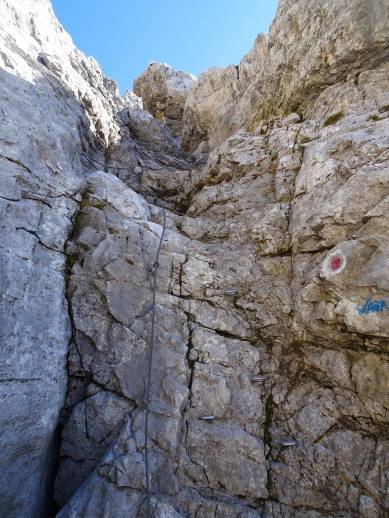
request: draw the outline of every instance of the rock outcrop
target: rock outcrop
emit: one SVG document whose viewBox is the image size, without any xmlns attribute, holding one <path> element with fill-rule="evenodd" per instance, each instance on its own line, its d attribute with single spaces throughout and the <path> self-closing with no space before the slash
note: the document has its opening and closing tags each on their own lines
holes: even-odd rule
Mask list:
<svg viewBox="0 0 389 518">
<path fill-rule="evenodd" d="M 139 78 L 136 89 L 143 100 L 129 91 L 121 98 L 114 82 L 104 76 L 95 61 L 78 51 L 55 18 L 49 0 L 0 1 L 1 20 L 0 146 L 1 274 L 0 325 L 3 347 L 0 388 L 3 401 L 0 498 L 6 517 L 112 518 L 146 516 L 144 448 L 145 396 L 152 310 L 152 276 L 158 267 L 149 449 L 153 517 L 215 517 L 225 518 L 344 517 L 382 518 L 388 514 L 389 332 L 389 106 L 388 21 L 384 1 L 316 2 L 282 0 L 268 39 L 261 35 L 237 68 L 211 69 L 183 88 L 168 90 L 182 74 L 155 63 Z M 154 263 L 166 213 L 166 225 L 159 262 Z M 185 145 L 194 155 L 181 151 L 180 137 Z"/>
<path fill-rule="evenodd" d="M 252 50 L 244 57 L 238 66 L 211 69 L 200 75 L 196 84 L 190 91 L 184 110 L 182 140 L 185 148 L 192 150 L 204 140 L 213 148 L 241 127 L 253 128 L 262 120 L 275 116 L 285 116 L 296 111 L 305 118 L 314 116 L 317 96 L 328 87 L 348 80 L 357 81 L 360 73 L 378 67 L 387 62 L 389 17 L 386 0 L 367 1 L 357 0 L 344 4 L 334 0 L 322 4 L 309 0 L 283 0 L 279 5 L 276 17 L 270 29 L 269 36 L 259 35 Z"/>
<path fill-rule="evenodd" d="M 190 74 L 172 69 L 169 65 L 158 63 L 151 63 L 145 71 L 134 82 L 134 93 L 143 99 L 145 108 L 155 117 L 168 125 L 176 136 L 180 135 L 182 131 L 182 122 L 185 103 L 190 89 L 195 81 L 195 77 Z"/>
</svg>

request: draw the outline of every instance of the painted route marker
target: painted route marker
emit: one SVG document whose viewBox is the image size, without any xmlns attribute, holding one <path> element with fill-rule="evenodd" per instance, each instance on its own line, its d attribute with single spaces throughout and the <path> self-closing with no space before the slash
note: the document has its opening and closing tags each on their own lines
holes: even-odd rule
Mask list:
<svg viewBox="0 0 389 518">
<path fill-rule="evenodd" d="M 357 308 L 358 315 L 362 316 L 366 315 L 370 313 L 380 313 L 387 309 L 388 307 L 385 300 L 384 299 L 378 300 L 373 300 L 369 299 L 362 305 Z"/>
<path fill-rule="evenodd" d="M 347 261 L 345 255 L 340 251 L 334 251 L 327 256 L 324 262 L 324 270 L 327 275 L 336 275 L 340 273 L 345 269 Z"/>
</svg>

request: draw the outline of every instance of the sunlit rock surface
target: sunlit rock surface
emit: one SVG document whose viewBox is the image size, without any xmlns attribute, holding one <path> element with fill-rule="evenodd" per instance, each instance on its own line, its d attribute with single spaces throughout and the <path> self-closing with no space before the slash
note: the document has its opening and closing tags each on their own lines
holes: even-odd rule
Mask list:
<svg viewBox="0 0 389 518">
<path fill-rule="evenodd" d="M 195 77 L 190 74 L 172 69 L 169 65 L 158 63 L 150 63 L 145 72 L 134 81 L 134 92 L 143 99 L 145 108 L 155 117 L 165 122 L 172 130 L 174 134 L 181 135 L 183 113 L 186 100 L 189 90 L 195 81 Z"/>
<path fill-rule="evenodd" d="M 281 1 L 268 37 L 260 36 L 238 66 L 208 70 L 196 80 L 165 65 L 153 64 L 139 77 L 135 90 L 121 97 L 114 81 L 104 77 L 97 63 L 77 50 L 56 19 L 48 0 L 1 1 L 0 155 L 1 267 L 0 331 L 3 345 L 1 367 L 1 500 L 6 518 L 44 517 L 89 518 L 146 516 L 144 449 L 145 392 L 151 319 L 152 276 L 166 208 L 166 229 L 159 260 L 150 431 L 151 484 L 153 516 L 166 518 L 215 516 L 220 518 L 347 517 L 381 518 L 388 514 L 389 304 L 389 122 L 388 12 L 383 1 L 353 0 L 349 2 Z"/>
</svg>

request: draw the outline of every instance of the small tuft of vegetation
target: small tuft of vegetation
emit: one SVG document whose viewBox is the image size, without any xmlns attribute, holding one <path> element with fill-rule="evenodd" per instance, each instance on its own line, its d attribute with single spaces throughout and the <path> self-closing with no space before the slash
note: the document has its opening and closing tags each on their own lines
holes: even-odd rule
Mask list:
<svg viewBox="0 0 389 518">
<path fill-rule="evenodd" d="M 90 193 L 86 192 L 84 193 L 83 193 L 81 201 L 80 200 L 79 210 L 81 210 L 89 205 L 89 194 Z"/>
<path fill-rule="evenodd" d="M 84 218 L 84 216 L 81 211 L 79 211 L 76 216 L 74 221 L 73 228 L 73 236 L 76 236 L 80 231 L 82 227 L 82 223 Z"/>
<path fill-rule="evenodd" d="M 104 201 L 95 199 L 92 203 L 92 207 L 97 208 L 95 209 L 103 210 L 107 205 Z"/>
<path fill-rule="evenodd" d="M 298 114 L 300 118 L 300 122 L 304 122 L 305 118 L 304 117 L 304 112 L 300 106 L 295 110 L 295 114 L 296 113 Z"/>
<path fill-rule="evenodd" d="M 66 256 L 66 259 L 64 267 L 64 272 L 65 288 L 68 293 L 70 279 L 73 268 L 76 261 L 76 256 L 71 254 Z"/>
<path fill-rule="evenodd" d="M 380 119 L 378 115 L 377 114 L 373 114 L 369 116 L 368 119 L 370 121 L 379 121 Z"/>
<path fill-rule="evenodd" d="M 301 136 L 300 141 L 301 144 L 307 143 L 311 141 L 312 140 L 309 136 L 304 134 L 304 135 Z"/>
<path fill-rule="evenodd" d="M 164 122 L 165 121 L 165 117 L 163 112 L 159 110 L 155 113 L 154 117 L 160 121 Z"/>
<path fill-rule="evenodd" d="M 344 113 L 341 111 L 338 112 L 330 116 L 325 120 L 324 125 L 325 126 L 333 125 L 334 124 L 339 121 L 343 116 L 344 118 Z"/>
<path fill-rule="evenodd" d="M 84 218 L 83 210 L 89 206 L 91 205 L 89 193 L 87 191 L 83 193 L 82 198 L 79 205 L 79 209 L 74 220 L 72 236 L 74 236 L 78 234 L 82 227 L 82 223 Z"/>
<path fill-rule="evenodd" d="M 269 494 L 269 497 L 274 500 L 277 500 L 277 486 L 273 478 L 271 473 L 269 472 L 268 474 L 266 486 Z"/>
</svg>

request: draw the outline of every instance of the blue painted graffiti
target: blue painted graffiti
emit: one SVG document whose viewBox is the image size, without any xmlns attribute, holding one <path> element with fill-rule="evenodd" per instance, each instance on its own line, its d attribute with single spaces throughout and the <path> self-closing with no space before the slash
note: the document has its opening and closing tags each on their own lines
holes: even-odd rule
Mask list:
<svg viewBox="0 0 389 518">
<path fill-rule="evenodd" d="M 359 315 L 366 315 L 370 313 L 379 313 L 384 311 L 387 307 L 386 301 L 382 299 L 382 300 L 373 301 L 369 299 L 366 303 L 358 307 L 357 310 Z"/>
</svg>

